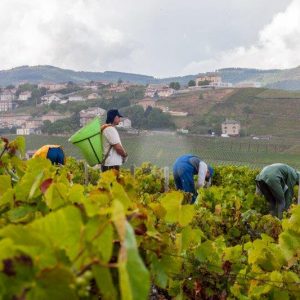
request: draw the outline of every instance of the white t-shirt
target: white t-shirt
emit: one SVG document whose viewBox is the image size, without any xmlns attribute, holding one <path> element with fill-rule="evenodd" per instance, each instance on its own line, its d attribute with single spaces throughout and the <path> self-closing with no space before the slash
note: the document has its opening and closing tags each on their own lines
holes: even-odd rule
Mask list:
<svg viewBox="0 0 300 300">
<path fill-rule="evenodd" d="M 122 156 L 118 154 L 114 148 L 113 147 L 110 149 L 111 144 L 112 145 L 121 144 L 121 140 L 120 139 L 119 134 L 114 126 L 109 126 L 103 130 L 103 148 L 104 150 L 103 157 L 105 157 L 109 150 L 109 153 L 105 161 L 104 165 L 107 166 L 118 166 L 122 165 Z"/>
<path fill-rule="evenodd" d="M 199 166 L 198 176 L 198 180 L 197 184 L 198 188 L 203 187 L 205 185 L 205 181 L 206 175 L 208 169 L 207 164 L 202 161 L 200 161 Z"/>
</svg>

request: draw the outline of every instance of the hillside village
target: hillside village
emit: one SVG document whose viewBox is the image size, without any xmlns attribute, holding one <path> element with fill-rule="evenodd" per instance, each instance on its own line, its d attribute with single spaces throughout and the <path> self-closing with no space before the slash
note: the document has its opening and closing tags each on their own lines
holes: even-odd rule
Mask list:
<svg viewBox="0 0 300 300">
<path fill-rule="evenodd" d="M 69 81 L 61 83 L 53 82 L 41 82 L 37 84 L 25 82 L 0 88 L 0 123 L 2 132 L 21 135 L 44 134 L 69 134 L 78 129 L 98 115 L 104 123 L 107 109 L 116 108 L 121 110 L 125 116 L 119 126 L 120 129 L 132 132 L 143 129 L 154 130 L 160 129 L 175 131 L 184 134 L 190 133 L 197 134 L 220 135 L 225 137 L 261 134 L 267 133 L 252 130 L 245 117 L 247 110 L 244 106 L 242 115 L 227 108 L 231 98 L 238 94 L 248 90 L 253 91 L 253 94 L 264 91 L 257 82 L 249 82 L 237 83 L 223 82 L 218 72 L 198 74 L 194 80 L 190 80 L 187 85 L 182 85 L 178 82 L 146 84 L 146 85 L 124 82 L 120 79 L 116 82 L 111 82 L 104 80 L 74 83 Z M 218 110 L 218 117 L 213 113 Z M 249 113 L 254 112 L 250 109 Z"/>
</svg>

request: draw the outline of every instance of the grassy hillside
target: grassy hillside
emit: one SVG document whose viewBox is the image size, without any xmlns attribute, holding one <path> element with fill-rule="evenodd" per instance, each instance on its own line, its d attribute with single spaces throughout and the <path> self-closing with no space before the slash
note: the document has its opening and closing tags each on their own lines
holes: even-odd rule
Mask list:
<svg viewBox="0 0 300 300">
<path fill-rule="evenodd" d="M 263 88 L 258 89 L 250 88 L 244 89 L 226 89 L 214 90 L 177 95 L 167 100 L 159 101 L 162 105 L 168 106 L 170 110 L 190 112 L 188 117 L 178 117 L 173 119 L 177 127 L 190 129 L 193 133 L 206 133 L 210 129 L 220 132 L 221 126 L 221 122 L 228 118 L 234 119 L 241 122 L 244 135 L 271 135 L 286 139 L 291 138 L 296 139 L 300 138 L 300 128 L 298 123 L 300 112 L 300 92 L 294 92 L 275 90 L 270 90 Z"/>
<path fill-rule="evenodd" d="M 233 118 L 240 121 L 247 134 L 262 135 L 272 135 L 284 138 L 290 137 L 295 138 L 300 138 L 300 130 L 298 121 L 300 112 L 300 93 L 285 92 L 281 91 L 260 89 L 241 89 L 222 103 L 216 103 L 211 109 L 209 113 L 216 116 L 222 116 L 225 118 Z"/>
</svg>

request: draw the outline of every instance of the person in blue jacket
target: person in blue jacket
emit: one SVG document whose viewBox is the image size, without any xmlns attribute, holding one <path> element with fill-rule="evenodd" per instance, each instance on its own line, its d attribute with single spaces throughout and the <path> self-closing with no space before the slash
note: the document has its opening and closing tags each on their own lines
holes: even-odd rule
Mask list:
<svg viewBox="0 0 300 300">
<path fill-rule="evenodd" d="M 195 186 L 194 179 L 194 175 L 198 175 L 197 188 L 203 187 L 207 181 L 210 184 L 214 171 L 212 167 L 208 165 L 197 156 L 190 154 L 186 154 L 177 158 L 173 166 L 173 172 L 176 188 L 193 194 L 192 199 L 192 203 L 194 203 L 197 196 L 197 192 Z"/>
</svg>

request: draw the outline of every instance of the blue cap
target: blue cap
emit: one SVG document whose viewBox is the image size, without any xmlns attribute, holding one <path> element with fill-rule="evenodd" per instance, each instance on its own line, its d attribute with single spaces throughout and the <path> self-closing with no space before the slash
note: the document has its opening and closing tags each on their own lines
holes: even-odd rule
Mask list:
<svg viewBox="0 0 300 300">
<path fill-rule="evenodd" d="M 211 178 L 214 174 L 214 170 L 212 166 L 208 165 L 208 169 L 210 174 L 209 178 Z"/>
<path fill-rule="evenodd" d="M 114 119 L 116 116 L 123 117 L 119 112 L 117 109 L 112 109 L 107 112 L 107 116 L 106 123 L 109 124 L 109 123 L 113 123 Z"/>
</svg>

